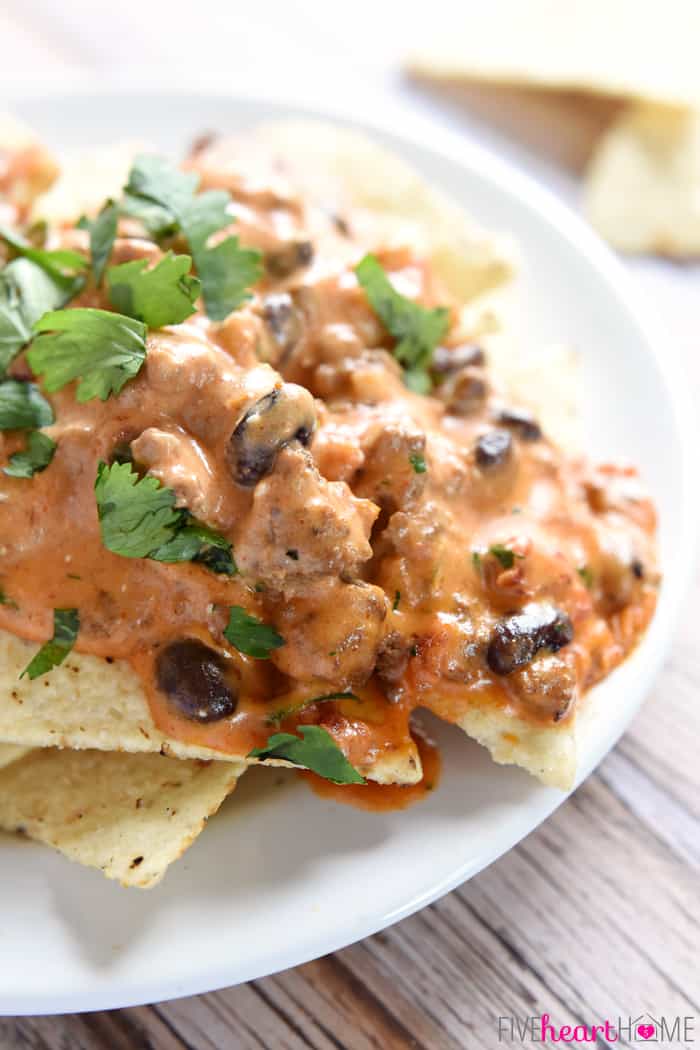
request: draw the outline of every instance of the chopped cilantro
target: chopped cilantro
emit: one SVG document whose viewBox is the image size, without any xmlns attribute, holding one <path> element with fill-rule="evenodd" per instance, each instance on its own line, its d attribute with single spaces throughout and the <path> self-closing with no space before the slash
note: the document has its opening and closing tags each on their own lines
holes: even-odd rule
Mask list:
<svg viewBox="0 0 700 1050">
<path fill-rule="evenodd" d="M 0 605 L 5 605 L 11 608 L 18 609 L 17 603 L 8 597 L 4 591 L 0 587 Z"/>
<path fill-rule="evenodd" d="M 27 674 L 31 680 L 44 675 L 54 667 L 61 664 L 73 647 L 79 630 L 79 615 L 77 609 L 54 609 L 54 631 L 52 639 L 44 644 L 35 655 L 28 665 L 21 673 L 20 678 Z"/>
<path fill-rule="evenodd" d="M 43 471 L 51 462 L 55 452 L 56 444 L 49 436 L 37 430 L 29 432 L 26 450 L 13 454 L 10 458 L 8 466 L 4 468 L 4 474 L 17 478 L 31 478 L 35 473 Z"/>
<path fill-rule="evenodd" d="M 577 572 L 584 584 L 589 590 L 592 589 L 594 582 L 594 576 L 592 570 L 587 566 L 585 565 L 577 568 Z"/>
<path fill-rule="evenodd" d="M 414 453 L 409 456 L 409 460 L 416 474 L 422 474 L 427 472 L 427 467 L 425 459 L 423 455 L 419 453 Z"/>
<path fill-rule="evenodd" d="M 108 200 L 94 220 L 83 217 L 78 224 L 79 228 L 89 230 L 92 270 L 95 284 L 99 285 L 106 265 L 111 255 L 117 232 L 117 225 L 119 214 L 119 207 L 114 201 Z"/>
<path fill-rule="evenodd" d="M 301 738 L 289 733 L 276 733 L 270 736 L 265 746 L 253 749 L 248 756 L 264 759 L 274 758 L 287 760 L 297 766 L 303 767 L 336 784 L 362 784 L 366 781 L 349 762 L 330 734 L 323 727 L 311 725 L 302 725 L 297 727 L 297 732 L 302 734 Z"/>
<path fill-rule="evenodd" d="M 516 558 L 522 559 L 522 555 L 518 554 L 509 548 L 501 544 L 497 543 L 490 546 L 488 552 L 498 560 L 503 569 L 512 569 Z"/>
<path fill-rule="evenodd" d="M 247 289 L 261 277 L 260 255 L 257 251 L 241 248 L 237 236 L 228 236 L 212 247 L 208 244 L 212 235 L 231 225 L 234 218 L 227 212 L 231 197 L 225 191 L 213 190 L 196 195 L 200 179 L 196 174 L 182 172 L 162 158 L 142 154 L 136 158 L 126 188 L 126 199 L 144 201 L 157 206 L 173 218 L 172 228 L 181 232 L 189 245 L 201 285 L 202 295 L 207 314 L 212 320 L 221 321 L 251 296 Z"/>
<path fill-rule="evenodd" d="M 275 629 L 249 614 L 240 606 L 231 606 L 229 610 L 229 621 L 224 631 L 224 636 L 237 650 L 256 659 L 267 659 L 272 651 L 284 645 L 285 641 Z"/>
<path fill-rule="evenodd" d="M 306 699 L 285 708 L 281 708 L 272 713 L 266 720 L 268 724 L 278 724 L 293 714 L 297 714 L 311 705 L 323 703 L 330 701 L 351 699 L 357 701 L 361 700 L 357 695 L 349 691 L 331 693 Z"/>
<path fill-rule="evenodd" d="M 397 589 L 395 593 L 394 599 L 392 607 L 393 611 L 397 611 L 401 600 L 401 591 Z"/>
<path fill-rule="evenodd" d="M 34 247 L 19 234 L 0 225 L 0 238 L 6 241 L 17 254 L 32 261 L 52 276 L 56 280 L 63 284 L 67 291 L 71 287 L 74 295 L 84 283 L 84 278 L 78 275 L 88 267 L 87 259 L 79 253 L 67 249 L 49 250 Z"/>
<path fill-rule="evenodd" d="M 159 328 L 184 321 L 195 312 L 195 304 L 201 286 L 198 279 L 189 275 L 191 264 L 191 256 L 168 253 L 151 269 L 146 259 L 130 261 L 110 268 L 107 273 L 110 300 L 118 311 L 142 321 L 150 328 Z"/>
<path fill-rule="evenodd" d="M 51 406 L 42 395 L 35 384 L 14 379 L 0 380 L 0 431 L 6 430 L 35 428 L 50 425 L 55 420 Z"/>
<path fill-rule="evenodd" d="M 32 326 L 45 313 L 65 305 L 72 293 L 66 289 L 63 283 L 57 281 L 48 273 L 29 259 L 17 258 L 0 271 L 0 377 L 15 356 L 32 338 Z"/>
<path fill-rule="evenodd" d="M 480 574 L 482 570 L 482 556 L 480 552 L 473 550 L 472 553 L 472 564 L 475 570 Z"/>
<path fill-rule="evenodd" d="M 413 391 L 424 394 L 430 391 L 432 382 L 428 371 L 434 349 L 446 334 L 449 326 L 449 309 L 440 307 L 432 309 L 425 308 L 405 297 L 395 290 L 383 268 L 374 255 L 367 254 L 355 268 L 357 278 L 373 310 L 396 341 L 394 355 L 404 368 L 404 382 Z"/>
<path fill-rule="evenodd" d="M 27 359 L 34 373 L 42 376 L 45 389 L 52 392 L 79 378 L 76 394 L 78 402 L 84 402 L 93 398 L 107 399 L 111 393 L 118 394 L 127 381 L 135 376 L 143 364 L 146 354 L 146 328 L 144 324 L 132 318 L 108 311 L 91 308 L 78 308 L 62 311 L 53 311 L 44 315 L 33 327 L 37 335 L 27 355 Z"/>
<path fill-rule="evenodd" d="M 234 576 L 237 570 L 233 560 L 230 543 L 217 532 L 195 521 L 187 511 L 175 508 L 175 492 L 148 475 L 140 479 L 129 463 L 114 463 L 110 466 L 102 462 L 98 465 L 95 492 L 103 546 L 122 557 L 145 558 L 166 562 L 198 561 L 213 572 Z"/>
</svg>

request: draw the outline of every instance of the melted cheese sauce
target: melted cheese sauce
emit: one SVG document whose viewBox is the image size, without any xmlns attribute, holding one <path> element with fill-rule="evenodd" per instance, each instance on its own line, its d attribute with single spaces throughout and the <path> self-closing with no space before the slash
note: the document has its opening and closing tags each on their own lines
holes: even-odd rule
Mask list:
<svg viewBox="0 0 700 1050">
<path fill-rule="evenodd" d="M 283 729 L 310 722 L 325 726 L 362 774 L 380 760 L 417 760 L 410 713 L 420 705 L 453 722 L 472 704 L 495 705 L 541 725 L 571 717 L 584 692 L 630 653 L 653 614 L 657 584 L 654 510 L 631 467 L 569 459 L 507 404 L 478 352 L 469 357 L 458 335 L 455 306 L 432 397 L 407 390 L 388 335 L 368 304 L 352 270 L 367 249 L 375 251 L 397 289 L 427 306 L 450 304 L 428 267 L 411 249 L 378 241 L 364 218 L 324 214 L 305 205 L 276 177 L 267 182 L 241 173 L 235 151 L 215 147 L 193 155 L 189 164 L 203 174 L 203 184 L 232 190 L 241 241 L 263 251 L 268 271 L 251 301 L 219 325 L 202 317 L 149 335 L 146 364 L 118 397 L 78 404 L 72 385 L 50 397 L 57 421 L 47 431 L 58 444 L 52 465 L 29 481 L 0 475 L 0 585 L 13 604 L 0 605 L 0 627 L 39 644 L 51 637 L 54 608 L 77 608 L 81 618 L 76 650 L 129 661 L 142 678 L 157 727 L 172 737 L 239 755 L 266 742 L 275 710 L 297 708 L 282 724 Z M 113 555 L 102 546 L 94 494 L 96 467 L 128 449 L 137 465 L 175 490 L 179 504 L 230 539 L 241 574 L 229 580 L 194 564 L 168 564 Z M 276 450 L 269 469 L 254 486 L 238 484 L 231 462 L 232 432 L 273 391 L 293 404 L 289 384 L 300 384 L 315 397 L 315 430 L 308 450 L 295 440 Z M 204 724 L 194 722 L 159 688 L 155 662 L 171 643 L 196 637 L 218 653 L 239 699 L 233 716 Z M 508 674 L 494 673 L 487 652 L 500 624 L 533 603 L 554 609 L 571 624 L 573 639 L 561 648 L 544 644 Z M 278 630 L 287 643 L 267 660 L 255 660 L 232 647 L 223 636 L 230 605 L 239 605 Z M 127 236 L 117 241 L 113 261 L 159 255 L 156 246 Z M 325 783 L 314 790 L 365 804 L 373 789 L 335 788 Z M 493 463 L 483 451 L 495 430 L 507 435 L 508 453 Z M 25 443 L 22 434 L 0 434 L 0 466 Z M 388 808 L 415 797 L 408 788 L 381 789 Z M 310 698 L 350 689 L 357 698 L 308 705 Z M 59 243 L 85 248 L 84 233 L 62 231 Z M 421 744 L 426 778 L 434 779 L 434 753 Z M 74 305 L 107 305 L 93 288 Z M 22 355 L 12 365 L 13 376 L 30 378 Z"/>
</svg>

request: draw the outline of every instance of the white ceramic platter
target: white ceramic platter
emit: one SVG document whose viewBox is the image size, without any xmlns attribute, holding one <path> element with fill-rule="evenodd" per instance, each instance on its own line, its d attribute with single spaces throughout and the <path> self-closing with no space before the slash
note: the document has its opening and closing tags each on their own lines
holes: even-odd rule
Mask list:
<svg viewBox="0 0 700 1050">
<path fill-rule="evenodd" d="M 127 891 L 41 847 L 3 837 L 0 870 L 0 1013 L 13 1014 L 103 1009 L 184 996 L 256 978 L 330 952 L 401 919 L 463 882 L 521 840 L 562 801 L 561 793 L 543 788 L 521 771 L 493 765 L 486 752 L 449 726 L 437 731 L 444 758 L 442 783 L 427 801 L 407 811 L 374 815 L 318 799 L 294 778 L 281 785 L 265 770 L 248 773 L 227 805 L 159 887 L 149 892 Z M 680 397 L 662 347 L 656 349 L 628 296 L 622 269 L 587 229 L 550 196 L 497 159 L 453 137 L 413 121 L 401 132 L 367 128 L 381 142 L 402 154 L 488 226 L 513 232 L 523 248 L 523 343 L 562 341 L 572 344 L 583 354 L 583 400 L 587 443 L 593 455 L 623 454 L 639 464 L 659 507 L 665 580 L 658 611 L 648 636 L 629 661 L 599 688 L 602 716 L 586 743 L 581 777 L 600 761 L 632 718 L 667 652 L 693 549 L 695 515 L 690 473 L 690 442 Z M 264 119 L 300 115 L 292 106 L 262 100 L 135 94 L 18 101 L 14 108 L 55 147 L 108 142 L 118 138 L 143 138 L 176 153 L 201 129 L 238 130 Z"/>
</svg>

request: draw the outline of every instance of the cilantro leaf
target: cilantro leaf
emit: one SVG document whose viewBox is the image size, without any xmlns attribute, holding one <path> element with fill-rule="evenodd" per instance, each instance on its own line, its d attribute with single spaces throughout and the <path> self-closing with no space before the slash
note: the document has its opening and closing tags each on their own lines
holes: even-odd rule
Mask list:
<svg viewBox="0 0 700 1050">
<path fill-rule="evenodd" d="M 422 474 L 427 472 L 427 467 L 425 459 L 423 455 L 419 453 L 414 453 L 409 456 L 409 460 L 413 469 L 416 474 Z"/>
<path fill-rule="evenodd" d="M 514 551 L 502 544 L 497 543 L 491 545 L 488 549 L 488 553 L 495 557 L 499 562 L 503 569 L 512 569 L 516 558 L 522 559 L 523 556 L 514 552 Z"/>
<path fill-rule="evenodd" d="M 109 550 L 124 557 L 147 558 L 169 563 L 195 561 L 216 573 L 232 576 L 238 571 L 232 556 L 231 545 L 223 536 L 192 518 L 187 511 L 175 507 L 176 493 L 149 474 L 142 478 L 132 469 L 131 463 L 113 463 L 110 467 L 102 461 L 98 466 L 95 491 L 102 543 Z"/>
<path fill-rule="evenodd" d="M 248 289 L 261 277 L 260 253 L 254 250 L 241 248 L 237 236 L 229 236 L 214 247 L 209 249 L 201 245 L 191 245 L 196 268 L 202 284 L 202 295 L 208 317 L 215 321 L 222 321 L 251 297 Z"/>
<path fill-rule="evenodd" d="M 54 422 L 54 415 L 51 406 L 42 395 L 35 384 L 14 379 L 6 379 L 0 382 L 0 431 L 6 430 L 35 428 L 49 425 Z"/>
<path fill-rule="evenodd" d="M 249 614 L 240 606 L 231 606 L 229 610 L 229 622 L 224 631 L 224 636 L 238 651 L 258 659 L 267 659 L 272 651 L 284 645 L 285 641 L 275 629 Z"/>
<path fill-rule="evenodd" d="M 372 308 L 396 342 L 393 353 L 404 369 L 404 381 L 409 388 L 419 393 L 428 393 L 432 384 L 428 372 L 433 352 L 448 330 L 450 313 L 448 309 L 441 307 L 430 309 L 423 307 L 400 294 L 392 285 L 385 271 L 375 256 L 367 254 L 355 268 L 355 274 Z"/>
<path fill-rule="evenodd" d="M 267 717 L 266 722 L 269 724 L 278 724 L 291 715 L 296 714 L 301 711 L 312 705 L 337 700 L 352 699 L 358 701 L 361 700 L 357 695 L 349 691 L 335 692 L 306 699 L 285 708 L 280 708 Z"/>
<path fill-rule="evenodd" d="M 136 158 L 125 191 L 130 201 L 142 199 L 172 215 L 174 228 L 179 230 L 188 242 L 201 284 L 202 296 L 207 314 L 212 320 L 221 321 L 250 297 L 247 288 L 258 280 L 262 272 L 259 252 L 241 247 L 237 237 L 229 236 L 212 247 L 208 246 L 209 237 L 232 224 L 233 218 L 228 212 L 229 194 L 220 190 L 211 190 L 195 196 L 200 180 L 196 174 L 182 172 L 163 158 L 143 155 Z"/>
<path fill-rule="evenodd" d="M 136 220 L 141 223 L 147 234 L 155 240 L 159 241 L 177 232 L 177 222 L 172 213 L 166 209 L 146 199 L 135 196 L 128 192 L 124 192 L 120 206 L 120 214 Z"/>
<path fill-rule="evenodd" d="M 35 655 L 28 665 L 21 673 L 20 678 L 27 674 L 31 680 L 44 675 L 54 667 L 60 665 L 74 646 L 79 629 L 79 615 L 77 609 L 54 609 L 54 631 L 52 639 L 44 644 Z"/>
<path fill-rule="evenodd" d="M 336 784 L 362 784 L 366 781 L 349 762 L 330 734 L 323 727 L 311 725 L 300 725 L 296 730 L 302 734 L 301 738 L 289 733 L 276 733 L 271 735 L 264 747 L 252 749 L 248 757 L 285 759 L 295 765 L 303 767 Z"/>
<path fill-rule="evenodd" d="M 99 285 L 106 265 L 111 255 L 117 232 L 117 225 L 119 214 L 119 206 L 110 198 L 105 204 L 95 219 L 91 220 L 84 217 L 77 226 L 89 231 L 92 268 L 95 284 Z"/>
<path fill-rule="evenodd" d="M 64 306 L 72 295 L 63 282 L 58 282 L 48 273 L 29 259 L 17 258 L 0 271 L 0 376 L 4 372 L 14 357 L 32 338 L 32 325 L 46 312 Z"/>
<path fill-rule="evenodd" d="M 147 259 L 135 260 L 110 268 L 107 273 L 110 301 L 120 312 L 143 321 L 150 328 L 160 328 L 166 325 L 180 323 L 193 314 L 200 287 L 199 279 L 189 276 L 191 265 L 191 256 L 168 253 L 153 268 L 149 268 Z"/>
<path fill-rule="evenodd" d="M 96 397 L 105 400 L 112 393 L 117 394 L 128 380 L 138 373 L 146 357 L 146 326 L 139 321 L 116 313 L 92 308 L 78 308 L 69 310 L 48 312 L 33 327 L 38 334 L 27 354 L 27 359 L 35 374 L 42 375 L 45 388 L 50 392 L 56 391 L 75 379 L 79 379 L 76 395 L 78 402 L 84 402 Z"/>
<path fill-rule="evenodd" d="M 84 283 L 83 277 L 78 275 L 87 268 L 87 260 L 83 255 L 67 249 L 49 250 L 34 247 L 18 233 L 0 225 L 0 238 L 6 241 L 17 254 L 30 260 L 43 269 L 54 278 L 66 286 L 74 288 L 73 295 Z"/>
<path fill-rule="evenodd" d="M 129 463 L 113 463 L 110 467 L 102 461 L 98 466 L 95 491 L 102 542 L 107 549 L 124 557 L 145 558 L 172 541 L 181 519 L 181 512 L 175 509 L 175 493 L 153 477 L 147 476 L 140 479 Z"/>
<path fill-rule="evenodd" d="M 590 567 L 584 565 L 576 569 L 578 574 L 584 584 L 589 590 L 593 588 L 594 582 L 594 575 Z"/>
<path fill-rule="evenodd" d="M 10 458 L 8 466 L 4 468 L 4 473 L 9 476 L 17 478 L 31 478 L 35 473 L 43 471 L 51 462 L 55 452 L 56 444 L 49 436 L 40 431 L 36 430 L 29 433 L 27 441 L 27 448 L 23 451 L 13 454 Z"/>
<path fill-rule="evenodd" d="M 231 543 L 221 535 L 207 526 L 197 522 L 185 512 L 182 521 L 187 523 L 178 526 L 179 530 L 170 541 L 153 552 L 150 556 L 155 560 L 166 562 L 175 562 L 194 561 L 202 564 L 213 572 L 223 575 L 233 576 L 237 574 L 238 570 L 232 555 Z"/>
</svg>

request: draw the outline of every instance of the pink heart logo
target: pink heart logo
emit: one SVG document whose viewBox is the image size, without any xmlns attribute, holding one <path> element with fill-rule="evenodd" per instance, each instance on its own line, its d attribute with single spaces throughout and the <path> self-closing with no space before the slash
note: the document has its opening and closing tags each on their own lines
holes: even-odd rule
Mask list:
<svg viewBox="0 0 700 1050">
<path fill-rule="evenodd" d="M 648 1024 L 643 1025 L 639 1025 L 637 1029 L 637 1035 L 642 1038 L 646 1040 L 650 1039 L 655 1033 L 655 1029 L 654 1025 Z"/>
</svg>

